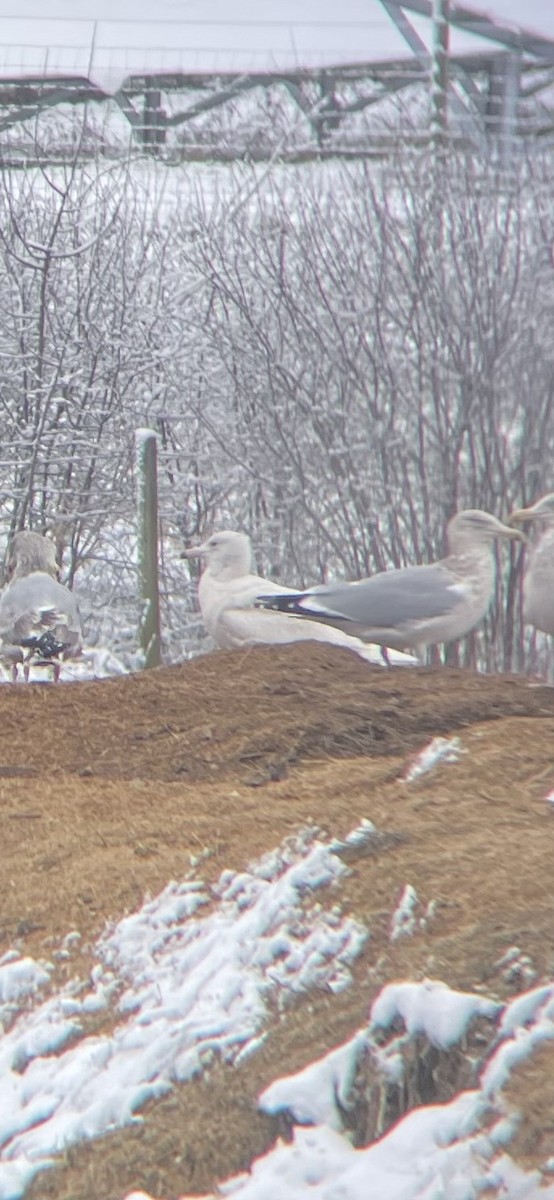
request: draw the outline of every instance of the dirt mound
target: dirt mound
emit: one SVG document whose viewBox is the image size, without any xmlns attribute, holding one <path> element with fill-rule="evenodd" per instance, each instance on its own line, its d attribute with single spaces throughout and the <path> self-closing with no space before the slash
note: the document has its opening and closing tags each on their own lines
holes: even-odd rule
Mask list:
<svg viewBox="0 0 554 1200">
<path fill-rule="evenodd" d="M 554 716 L 554 689 L 534 686 L 521 677 L 487 677 L 453 669 L 437 670 L 372 668 L 352 653 L 315 643 L 214 654 L 180 666 L 90 683 L 0 689 L 0 726 L 2 733 L 0 773 L 34 772 L 83 774 L 115 779 L 203 780 L 231 776 L 254 782 L 282 777 L 289 765 L 307 759 L 394 755 L 420 745 L 428 736 L 489 719 L 511 716 Z"/>
<path fill-rule="evenodd" d="M 117 1200 L 136 1187 L 167 1198 L 210 1189 L 216 1181 L 246 1168 L 275 1139 L 275 1124 L 256 1110 L 256 1095 L 277 1076 L 296 1071 L 349 1036 L 364 1022 L 372 999 L 387 980 L 433 976 L 455 987 L 507 997 L 534 980 L 550 979 L 554 972 L 551 866 L 554 849 L 554 815 L 544 796 L 554 788 L 554 690 L 511 677 L 481 677 L 457 670 L 373 669 L 347 652 L 314 644 L 217 654 L 177 667 L 93 684 L 1 688 L 0 819 L 3 843 L 3 871 L 0 877 L 0 952 L 15 945 L 24 953 L 51 958 L 66 933 L 75 927 L 83 936 L 83 950 L 68 963 L 58 959 L 56 979 L 90 971 L 87 944 L 111 921 L 188 871 L 192 856 L 201 860 L 200 877 L 213 882 L 224 868 L 238 869 L 310 823 L 330 836 L 344 837 L 363 817 L 374 822 L 381 836 L 378 853 L 352 852 L 335 900 L 366 923 L 371 935 L 355 967 L 355 985 L 336 995 L 313 994 L 276 1022 L 263 1048 L 238 1068 L 220 1066 L 147 1108 L 144 1122 L 68 1151 L 59 1167 L 37 1176 L 28 1200 Z M 545 1053 L 513 1075 L 511 1098 L 526 1114 L 516 1148 L 528 1166 L 552 1153 L 549 1107 L 539 1108 L 532 1098 L 548 1084 L 552 1056 Z M 460 735 L 461 757 L 407 786 L 403 773 L 414 752 L 438 734 Z M 390 920 L 406 883 L 416 889 L 422 913 L 430 903 L 436 916 L 414 936 L 390 942 Z M 506 973 L 497 965 L 512 947 L 520 947 L 523 975 Z"/>
</svg>

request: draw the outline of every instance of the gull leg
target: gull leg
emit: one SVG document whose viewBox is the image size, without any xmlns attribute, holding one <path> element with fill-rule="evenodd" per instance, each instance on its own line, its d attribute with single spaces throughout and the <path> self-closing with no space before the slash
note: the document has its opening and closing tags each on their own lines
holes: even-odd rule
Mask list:
<svg viewBox="0 0 554 1200">
<path fill-rule="evenodd" d="M 12 683 L 16 683 L 18 678 L 18 663 L 13 663 L 11 667 L 11 679 Z"/>
</svg>

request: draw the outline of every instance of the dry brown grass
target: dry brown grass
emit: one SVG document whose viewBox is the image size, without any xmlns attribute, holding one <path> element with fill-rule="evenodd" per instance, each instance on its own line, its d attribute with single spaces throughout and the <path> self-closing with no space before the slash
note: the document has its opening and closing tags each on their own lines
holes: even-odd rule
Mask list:
<svg viewBox="0 0 554 1200">
<path fill-rule="evenodd" d="M 537 1168 L 554 1155 L 554 1044 L 549 1042 L 542 1045 L 532 1057 L 514 1070 L 510 1083 L 506 1089 L 506 1097 L 516 1112 L 525 1114 L 510 1148 L 510 1153 L 527 1169 Z"/>
<path fill-rule="evenodd" d="M 421 745 L 430 735 L 509 715 L 554 717 L 554 688 L 533 687 L 524 678 L 479 676 L 458 670 L 385 669 L 367 666 L 357 655 L 336 648 L 304 643 L 295 646 L 261 647 L 245 652 L 222 652 L 176 667 L 92 683 L 69 684 L 55 690 L 41 686 L 2 688 L 0 694 L 0 725 L 2 732 L 0 775 L 7 769 L 31 769 L 43 775 L 58 772 L 113 779 L 212 780 L 223 777 L 254 784 L 270 779 L 273 771 L 306 759 L 393 755 Z"/>
</svg>

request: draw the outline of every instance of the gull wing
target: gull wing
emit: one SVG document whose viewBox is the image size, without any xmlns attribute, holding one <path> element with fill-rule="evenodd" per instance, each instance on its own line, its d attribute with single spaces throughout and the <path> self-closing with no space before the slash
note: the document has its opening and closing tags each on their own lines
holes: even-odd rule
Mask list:
<svg viewBox="0 0 554 1200">
<path fill-rule="evenodd" d="M 340 624 L 343 628 L 351 624 L 353 628 L 385 629 L 396 628 L 400 629 L 413 622 L 445 616 L 452 612 L 465 597 L 466 592 L 462 581 L 442 564 L 432 564 L 382 572 L 371 577 L 352 583 L 324 585 L 291 595 L 284 594 L 280 596 L 266 595 L 258 597 L 258 601 L 263 607 L 274 608 L 306 618 Z"/>
</svg>

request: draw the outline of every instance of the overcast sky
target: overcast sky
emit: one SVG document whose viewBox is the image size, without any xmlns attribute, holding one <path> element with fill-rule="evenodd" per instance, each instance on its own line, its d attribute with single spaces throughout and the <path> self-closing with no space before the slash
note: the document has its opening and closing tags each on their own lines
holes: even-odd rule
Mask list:
<svg viewBox="0 0 554 1200">
<path fill-rule="evenodd" d="M 224 71 L 264 70 L 402 57 L 410 51 L 378 0 L 0 0 L 0 73 L 55 72 L 90 74 L 105 86 L 115 89 L 127 73 L 143 70 Z M 554 38 L 554 0 L 493 0 L 473 7 L 496 18 Z M 481 40 L 452 31 L 453 52 L 484 48 Z M 406 13 L 424 41 L 429 44 L 429 22 Z M 92 72 L 87 71 L 92 57 Z"/>
</svg>

